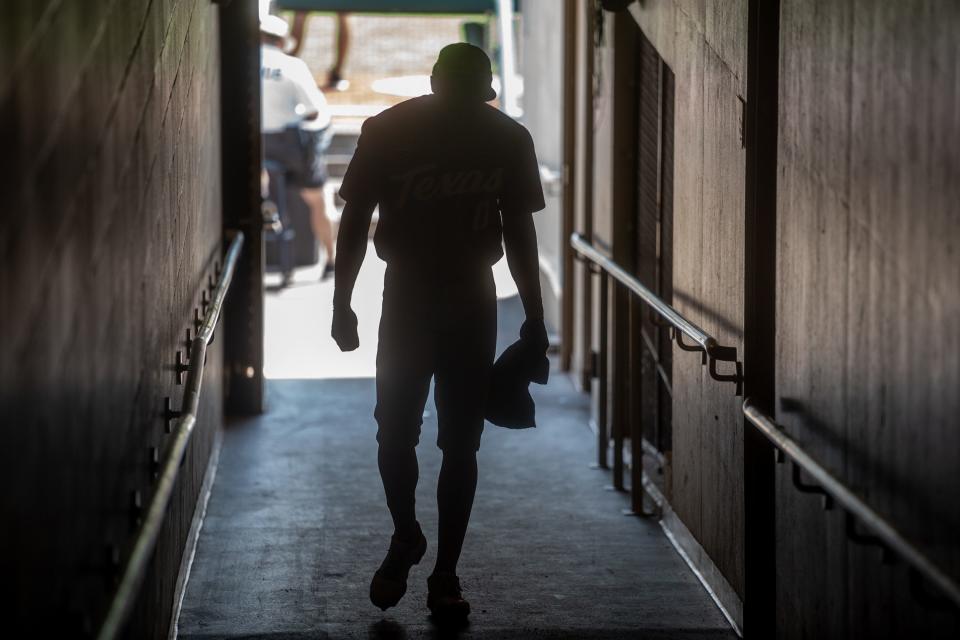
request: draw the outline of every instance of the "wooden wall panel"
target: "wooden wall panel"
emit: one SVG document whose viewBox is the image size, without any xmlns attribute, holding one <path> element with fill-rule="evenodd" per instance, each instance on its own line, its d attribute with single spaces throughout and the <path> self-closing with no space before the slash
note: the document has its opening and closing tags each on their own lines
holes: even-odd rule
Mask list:
<svg viewBox="0 0 960 640">
<path fill-rule="evenodd" d="M 593 76 L 593 135 L 594 151 L 592 157 L 592 230 L 594 239 L 601 247 L 613 247 L 614 213 L 614 164 L 617 156 L 614 133 L 615 72 L 614 55 L 615 23 L 614 15 L 604 11 L 602 27 L 596 37 L 600 37 L 599 46 L 594 53 Z"/>
<path fill-rule="evenodd" d="M 960 485 L 955 470 L 960 457 L 960 441 L 954 427 L 960 406 L 956 392 L 960 377 L 958 263 L 955 252 L 960 194 L 956 179 L 960 158 L 953 142 L 960 131 L 957 61 L 960 48 L 950 36 L 960 23 L 960 10 L 932 3 L 909 3 L 907 7 L 877 6 L 853 2 L 851 185 L 848 311 L 848 428 L 847 469 L 852 485 L 953 576 L 960 576 L 960 517 L 953 505 L 960 496 Z M 928 637 L 955 637 L 960 631 L 960 621 L 925 610 L 910 597 L 905 574 L 877 564 L 875 551 L 851 549 L 849 575 L 850 623 L 877 637 L 895 637 L 918 631 Z"/>
<path fill-rule="evenodd" d="M 741 104 L 738 98 L 739 79 L 727 71 L 727 67 L 711 48 L 707 48 L 704 81 L 704 156 L 702 228 L 702 252 L 699 256 L 699 268 L 702 281 L 699 302 L 702 327 L 723 345 L 736 347 L 740 355 L 743 351 L 743 273 L 745 155 L 741 142 Z M 713 381 L 706 367 L 700 367 L 702 393 L 698 426 L 702 430 L 700 456 L 703 498 L 701 508 L 704 527 L 700 535 L 701 542 L 736 592 L 743 595 L 743 438 L 740 402 L 733 383 Z M 734 370 L 732 362 L 717 366 L 728 373 Z"/>
<path fill-rule="evenodd" d="M 745 84 L 747 2 L 724 3 L 661 0 L 631 5 L 632 15 L 675 75 L 674 158 L 673 303 L 681 312 L 725 344 L 742 350 L 743 277 L 743 234 L 745 159 L 741 136 L 742 97 Z M 742 421 L 734 384 L 713 381 L 697 354 L 673 349 L 673 396 L 672 507 L 728 584 L 716 586 L 733 618 L 738 619 L 743 589 L 743 540 Z"/>
<path fill-rule="evenodd" d="M 842 452 L 836 445 L 843 442 L 846 393 L 843 366 L 824 355 L 845 353 L 846 274 L 848 157 L 850 109 L 848 92 L 836 89 L 850 86 L 849 48 L 850 10 L 845 3 L 783 3 L 781 17 L 780 155 L 782 163 L 796 168 L 780 174 L 778 208 L 777 393 L 779 417 L 803 446 L 833 471 L 843 472 Z M 788 639 L 847 635 L 844 616 L 847 605 L 845 600 L 846 558 L 842 522 L 823 512 L 818 497 L 795 492 L 788 465 L 778 470 L 777 519 L 778 627 Z M 790 108 L 815 93 L 823 99 L 802 108 Z M 819 239 L 816 243 L 793 241 L 805 237 Z"/>
<path fill-rule="evenodd" d="M 957 254 L 960 155 L 954 142 L 960 137 L 960 50 L 955 35 L 960 24 L 960 11 L 949 2 L 783 2 L 781 25 L 781 86 L 777 373 L 778 419 L 821 461 L 957 579 L 960 575 L 960 517 L 954 505 L 960 497 L 960 440 L 955 429 L 960 385 L 960 292 Z M 816 498 L 795 493 L 784 467 L 778 494 L 778 590 L 781 637 L 956 637 L 960 630 L 958 618 L 924 609 L 912 600 L 904 568 L 881 565 L 878 550 L 853 546 L 845 538 L 841 514 L 821 512 Z"/>
<path fill-rule="evenodd" d="M 184 387 L 176 385 L 172 365 L 220 249 L 219 67 L 216 6 L 205 0 L 167 0 L 28 2 L 5 3 L 0 12 L 0 58 L 6 65 L 0 85 L 0 143 L 6 151 L 0 159 L 2 266 L 0 273 L 0 329 L 5 346 L 0 362 L 4 446 L 0 450 L 3 571 L 15 588 L 9 625 L 36 636 L 55 629 L 61 637 L 75 637 L 96 626 L 113 584 L 112 548 L 125 558 L 133 529 L 129 507 L 135 490 L 146 505 L 152 492 L 151 446 L 162 450 L 170 443 L 161 416 L 164 396 L 179 406 Z M 181 554 L 217 427 L 221 424 L 220 347 L 215 342 L 209 355 L 200 419 L 131 633 L 135 637 L 165 636 Z"/>
<path fill-rule="evenodd" d="M 672 0 L 671 4 L 675 5 L 677 12 L 690 23 L 694 30 L 702 34 L 705 30 L 707 17 L 707 5 L 712 4 L 711 0 Z"/>
<path fill-rule="evenodd" d="M 707 43 L 719 63 L 726 66 L 728 74 L 736 79 L 736 91 L 741 97 L 746 97 L 747 31 L 747 0 L 729 0 L 725 2 L 706 2 L 705 27 L 704 33 Z"/>
<path fill-rule="evenodd" d="M 677 309 L 695 323 L 702 323 L 700 308 L 695 301 L 701 300 L 701 272 L 699 258 L 703 253 L 703 239 L 701 217 L 703 210 L 702 178 L 704 171 L 703 140 L 704 132 L 703 105 L 704 43 L 694 22 L 679 13 L 676 26 L 675 92 L 675 180 L 673 298 Z M 702 521 L 703 486 L 702 480 L 700 408 L 703 394 L 699 355 L 673 349 L 673 508 L 695 537 L 706 526 Z"/>
</svg>

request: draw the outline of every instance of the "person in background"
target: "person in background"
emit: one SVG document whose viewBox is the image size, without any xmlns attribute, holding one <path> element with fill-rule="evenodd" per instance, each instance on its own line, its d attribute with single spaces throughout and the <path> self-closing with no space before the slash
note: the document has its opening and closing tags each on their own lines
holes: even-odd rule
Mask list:
<svg viewBox="0 0 960 640">
<path fill-rule="evenodd" d="M 327 178 L 323 154 L 329 140 L 331 118 L 327 103 L 306 64 L 300 59 L 284 53 L 283 49 L 289 28 L 285 20 L 276 15 L 261 15 L 260 27 L 261 38 L 262 132 L 265 159 L 274 161 L 285 167 L 287 184 L 300 189 L 301 196 L 310 209 L 311 227 L 324 249 L 326 259 L 321 278 L 327 278 L 334 272 L 335 260 L 333 229 L 327 213 L 323 187 Z"/>
<path fill-rule="evenodd" d="M 338 91 L 346 91 L 349 87 L 349 82 L 343 76 L 343 69 L 349 48 L 350 34 L 347 12 L 340 11 L 336 13 L 336 51 L 333 65 L 328 72 L 327 80 L 323 90 Z M 297 57 L 302 48 L 308 15 L 308 11 L 296 11 L 294 17 L 293 24 L 291 28 L 291 36 L 293 43 L 289 53 Z"/>
</svg>

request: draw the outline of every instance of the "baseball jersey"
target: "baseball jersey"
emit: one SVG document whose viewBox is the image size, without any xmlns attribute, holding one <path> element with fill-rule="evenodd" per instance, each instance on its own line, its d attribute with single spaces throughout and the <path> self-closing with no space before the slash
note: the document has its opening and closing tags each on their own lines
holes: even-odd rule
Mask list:
<svg viewBox="0 0 960 640">
<path fill-rule="evenodd" d="M 339 192 L 346 201 L 359 200 L 379 204 L 379 217 L 373 243 L 379 256 L 389 264 L 400 266 L 406 272 L 434 280 L 457 279 L 457 275 L 494 264 L 502 255 L 502 215 L 540 211 L 545 206 L 533 141 L 526 129 L 504 113 L 484 103 L 452 104 L 433 94 L 408 100 L 366 120 L 354 155 Z"/>
</svg>

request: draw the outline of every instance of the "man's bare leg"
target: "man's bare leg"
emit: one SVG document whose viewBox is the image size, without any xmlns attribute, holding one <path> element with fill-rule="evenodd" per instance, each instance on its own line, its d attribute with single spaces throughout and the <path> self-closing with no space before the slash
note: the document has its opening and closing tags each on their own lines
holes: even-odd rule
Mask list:
<svg viewBox="0 0 960 640">
<path fill-rule="evenodd" d="M 378 463 L 389 508 L 395 524 L 395 531 L 387 554 L 371 581 L 370 598 L 375 605 L 384 610 L 397 604 L 406 592 L 408 575 L 412 566 L 419 563 L 426 551 L 427 542 L 415 517 L 415 494 L 418 477 L 418 466 L 414 445 L 392 446 L 382 442 L 379 446 Z"/>
<path fill-rule="evenodd" d="M 301 189 L 301 195 L 310 209 L 311 225 L 314 233 L 323 247 L 326 255 L 325 273 L 335 265 L 335 253 L 332 223 L 326 213 L 326 207 L 325 196 L 322 188 Z"/>
<path fill-rule="evenodd" d="M 476 489 L 478 476 L 476 451 L 444 451 L 437 489 L 439 520 L 438 550 L 434 573 L 456 574 L 457 567 L 470 517 Z"/>
<path fill-rule="evenodd" d="M 416 540 L 421 533 L 415 514 L 415 496 L 419 475 L 418 462 L 414 446 L 400 447 L 381 444 L 378 450 L 378 465 L 386 497 L 387 503 L 394 525 L 394 535 L 404 541 Z"/>
<path fill-rule="evenodd" d="M 433 573 L 428 577 L 428 607 L 436 618 L 463 619 L 469 615 L 470 605 L 464 598 L 456 570 L 472 508 L 477 482 L 477 463 L 475 450 L 463 451 L 444 450 L 437 492 L 439 519 L 439 528 L 437 558 Z"/>
</svg>

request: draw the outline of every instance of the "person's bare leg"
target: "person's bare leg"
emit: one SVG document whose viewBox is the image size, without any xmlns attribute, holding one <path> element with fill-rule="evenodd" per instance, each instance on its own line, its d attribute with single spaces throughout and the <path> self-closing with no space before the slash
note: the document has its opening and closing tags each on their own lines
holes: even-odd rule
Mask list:
<svg viewBox="0 0 960 640">
<path fill-rule="evenodd" d="M 304 35 L 308 17 L 308 11 L 296 11 L 294 15 L 293 23 L 291 27 L 290 36 L 291 40 L 293 40 L 293 44 L 291 48 L 288 52 L 290 56 L 298 57 L 302 49 L 304 39 Z"/>
<path fill-rule="evenodd" d="M 314 233 L 325 250 L 327 265 L 333 265 L 335 261 L 334 241 L 332 224 L 326 213 L 326 207 L 325 196 L 322 188 L 301 189 L 301 195 L 310 209 L 311 225 Z"/>
<path fill-rule="evenodd" d="M 387 554 L 371 580 L 370 599 L 372 603 L 383 610 L 396 605 L 406 592 L 409 572 L 412 567 L 420 562 L 426 551 L 427 542 L 415 517 L 415 494 L 418 477 L 418 466 L 414 445 L 390 445 L 380 442 L 378 456 L 378 463 L 389 508 L 394 521 L 395 530 Z"/>
<path fill-rule="evenodd" d="M 388 508 L 394 523 L 394 534 L 403 541 L 415 540 L 420 533 L 415 514 L 415 495 L 419 474 L 418 462 L 415 447 L 391 447 L 380 444 L 378 451 L 378 465 L 386 497 Z"/>
<path fill-rule="evenodd" d="M 437 491 L 439 522 L 438 549 L 434 573 L 455 574 L 472 509 L 477 483 L 477 465 L 476 452 L 472 450 L 460 451 L 444 451 Z"/>
<path fill-rule="evenodd" d="M 340 11 L 336 13 L 335 50 L 335 60 L 328 72 L 327 80 L 323 90 L 338 91 L 343 91 L 347 89 L 349 84 L 343 77 L 343 70 L 349 48 L 350 38 L 350 33 L 348 23 L 348 13 Z"/>
</svg>

